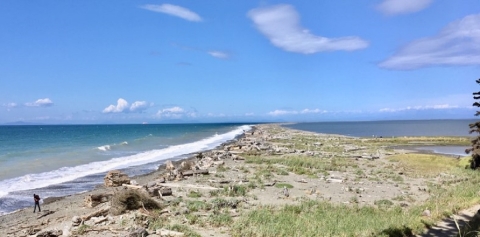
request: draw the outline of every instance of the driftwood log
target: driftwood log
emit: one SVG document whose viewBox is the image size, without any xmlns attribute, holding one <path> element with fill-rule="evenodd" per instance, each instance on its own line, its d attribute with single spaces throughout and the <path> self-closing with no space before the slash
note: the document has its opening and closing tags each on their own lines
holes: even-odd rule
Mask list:
<svg viewBox="0 0 480 237">
<path fill-rule="evenodd" d="M 198 174 L 206 175 L 210 173 L 209 172 L 207 169 L 202 169 L 204 170 L 187 170 L 182 172 L 183 176 L 190 176 Z"/>
<path fill-rule="evenodd" d="M 90 207 L 94 207 L 102 203 L 106 202 L 110 200 L 113 193 L 109 193 L 107 194 L 91 194 L 84 197 L 84 202 L 85 206 Z"/>
</svg>

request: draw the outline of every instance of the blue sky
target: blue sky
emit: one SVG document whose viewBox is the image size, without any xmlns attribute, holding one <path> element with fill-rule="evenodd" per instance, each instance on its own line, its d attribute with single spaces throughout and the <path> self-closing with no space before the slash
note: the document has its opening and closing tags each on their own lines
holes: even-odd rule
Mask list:
<svg viewBox="0 0 480 237">
<path fill-rule="evenodd" d="M 434 0 L 260 1 L 197 1 L 48 1 L 0 0 L 0 124 L 16 122 L 55 124 L 201 122 L 260 121 L 317 121 L 407 119 L 474 118 L 472 92 L 480 89 L 474 81 L 480 77 L 480 5 L 477 0 L 447 1 Z"/>
</svg>

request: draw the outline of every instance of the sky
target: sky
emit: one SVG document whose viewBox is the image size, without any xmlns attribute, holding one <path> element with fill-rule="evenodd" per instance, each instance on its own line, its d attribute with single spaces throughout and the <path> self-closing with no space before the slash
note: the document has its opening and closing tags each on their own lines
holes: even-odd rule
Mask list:
<svg viewBox="0 0 480 237">
<path fill-rule="evenodd" d="M 296 122 L 421 119 L 473 119 L 476 110 L 471 92 L 480 90 L 475 80 L 480 79 L 480 3 L 476 0 L 380 0 L 310 1 L 243 0 L 225 1 L 203 0 L 157 1 L 112 1 L 52 1 L 1 0 L 0 8 L 0 123 L 71 124 L 205 122 Z"/>
</svg>

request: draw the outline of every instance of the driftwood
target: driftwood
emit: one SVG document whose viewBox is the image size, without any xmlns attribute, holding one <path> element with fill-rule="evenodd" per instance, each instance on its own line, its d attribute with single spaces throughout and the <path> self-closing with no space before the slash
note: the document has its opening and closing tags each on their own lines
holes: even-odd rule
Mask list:
<svg viewBox="0 0 480 237">
<path fill-rule="evenodd" d="M 225 184 L 232 182 L 233 181 L 227 180 L 209 180 L 210 183 L 214 183 Z"/>
<path fill-rule="evenodd" d="M 209 174 L 209 171 L 206 169 L 202 170 L 187 170 L 182 172 L 183 176 L 190 176 L 198 174 L 206 175 Z"/>
<path fill-rule="evenodd" d="M 107 194 L 91 194 L 84 197 L 84 202 L 85 206 L 90 207 L 94 207 L 100 204 L 101 203 L 107 202 L 111 197 L 113 194 L 114 193 L 109 193 Z"/>
<path fill-rule="evenodd" d="M 160 229 L 160 236 L 170 236 L 177 237 L 177 236 L 179 237 L 184 236 L 184 233 L 170 230 L 164 229 Z"/>
<path fill-rule="evenodd" d="M 102 216 L 108 213 L 109 209 L 110 208 L 103 208 L 87 215 L 81 217 L 82 221 L 86 221 L 92 218 L 93 217 Z"/>
<path fill-rule="evenodd" d="M 171 196 L 173 193 L 171 188 L 163 187 L 159 189 L 158 192 L 158 193 L 160 197 L 167 196 Z"/>
<path fill-rule="evenodd" d="M 126 184 L 122 184 L 122 186 L 133 189 L 141 189 L 144 187 L 142 186 L 136 185 Z"/>
<path fill-rule="evenodd" d="M 182 188 L 200 189 L 214 190 L 218 190 L 221 188 L 217 188 L 208 186 L 200 186 L 189 184 L 170 183 L 169 183 L 165 183 L 160 185 L 164 187 Z"/>
<path fill-rule="evenodd" d="M 327 183 L 343 183 L 343 179 L 329 178 L 330 179 L 326 179 Z"/>
<path fill-rule="evenodd" d="M 276 181 L 274 181 L 270 183 L 264 183 L 264 186 L 274 186 L 276 183 Z"/>
<path fill-rule="evenodd" d="M 45 212 L 44 210 L 44 213 L 38 217 L 36 218 L 39 219 L 43 217 L 51 214 L 55 212 L 53 211 L 46 210 Z"/>
</svg>

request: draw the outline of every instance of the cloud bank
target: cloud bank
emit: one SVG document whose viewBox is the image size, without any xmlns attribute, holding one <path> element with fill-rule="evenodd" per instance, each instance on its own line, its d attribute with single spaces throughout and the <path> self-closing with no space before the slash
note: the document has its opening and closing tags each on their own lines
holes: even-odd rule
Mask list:
<svg viewBox="0 0 480 237">
<path fill-rule="evenodd" d="M 432 2 L 432 0 L 386 0 L 377 6 L 378 10 L 387 15 L 391 15 L 406 14 L 420 11 L 428 7 Z"/>
<path fill-rule="evenodd" d="M 399 108 L 395 109 L 391 108 L 384 108 L 379 110 L 379 112 L 396 112 L 414 110 L 437 110 L 452 109 L 456 109 L 460 108 L 460 107 L 456 105 L 444 104 L 438 104 L 440 105 L 421 106 L 410 106 L 403 108 Z"/>
<path fill-rule="evenodd" d="M 329 112 L 325 110 L 321 110 L 317 108 L 318 109 L 305 109 L 300 111 L 294 110 L 276 110 L 269 112 L 268 111 L 268 115 L 275 116 L 289 115 L 306 114 L 316 114 L 321 113 L 325 113 Z"/>
<path fill-rule="evenodd" d="M 163 13 L 178 17 L 189 21 L 198 22 L 202 21 L 202 18 L 196 13 L 186 8 L 180 6 L 169 4 L 164 4 L 158 5 L 149 4 L 141 6 L 141 8 L 151 11 Z"/>
<path fill-rule="evenodd" d="M 362 49 L 368 47 L 368 42 L 358 37 L 354 36 L 335 38 L 328 38 L 314 35 L 300 25 L 299 15 L 292 6 L 283 4 L 269 7 L 252 9 L 248 12 L 248 16 L 253 22 L 258 30 L 269 39 L 272 44 L 286 51 L 305 54 L 311 54 L 326 51 L 335 51 L 340 50 L 349 51 Z"/>
<path fill-rule="evenodd" d="M 39 99 L 34 102 L 31 102 L 25 103 L 25 106 L 30 107 L 48 107 L 53 106 L 53 101 L 48 98 L 43 98 L 45 99 Z"/>
<path fill-rule="evenodd" d="M 159 118 L 163 118 L 178 119 L 184 117 L 196 117 L 196 114 L 197 113 L 188 111 L 180 107 L 176 106 L 168 108 L 166 108 L 158 111 L 156 115 Z"/>
<path fill-rule="evenodd" d="M 431 66 L 450 66 L 473 65 L 480 65 L 480 13 L 473 15 L 469 15 L 460 20 L 455 21 L 449 24 L 440 31 L 437 35 L 416 40 L 408 44 L 399 50 L 392 56 L 379 64 L 381 68 L 400 70 L 408 70 Z"/>
<path fill-rule="evenodd" d="M 125 99 L 121 98 L 119 98 L 116 105 L 110 105 L 101 112 L 106 113 L 114 113 L 137 112 L 141 112 L 147 109 L 150 105 L 145 101 L 136 101 L 130 105 L 129 104 Z"/>
</svg>

